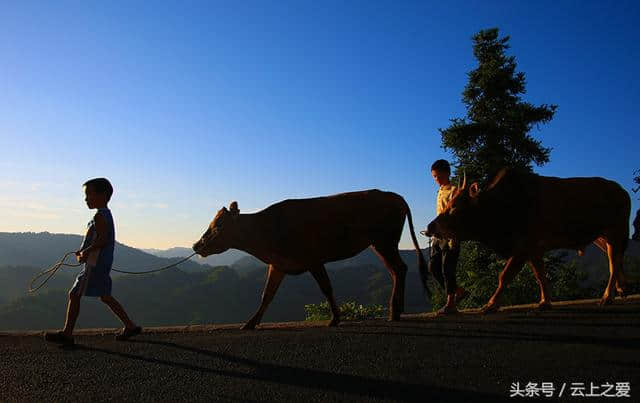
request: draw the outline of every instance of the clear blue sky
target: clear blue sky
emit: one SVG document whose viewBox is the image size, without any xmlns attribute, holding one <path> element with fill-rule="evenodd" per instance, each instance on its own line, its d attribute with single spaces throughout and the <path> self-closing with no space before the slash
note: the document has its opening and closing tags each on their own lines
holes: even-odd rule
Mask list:
<svg viewBox="0 0 640 403">
<path fill-rule="evenodd" d="M 475 64 L 471 36 L 482 28 L 499 27 L 502 35 L 511 35 L 511 53 L 527 78 L 527 102 L 558 104 L 555 119 L 533 134 L 552 149 L 551 162 L 536 172 L 556 176 L 605 176 L 631 190 L 633 170 L 640 168 L 637 127 L 640 86 L 637 75 L 640 56 L 639 3 L 634 1 L 438 2 L 373 1 L 119 2 L 42 2 L 16 1 L 3 4 L 0 36 L 0 231 L 38 231 L 82 233 L 91 213 L 84 206 L 81 185 L 88 177 L 107 176 L 117 188 L 111 206 L 116 218 L 119 241 L 137 247 L 189 246 L 200 236 L 217 209 L 236 199 L 242 212 L 255 212 L 278 200 L 373 188 L 395 191 L 406 198 L 420 229 L 434 216 L 436 187 L 428 171 L 434 159 L 451 157 L 441 149 L 438 128 L 448 127 L 449 119 L 465 115 L 460 95 Z M 406 231 L 400 247 L 411 247 Z M 638 195 L 633 195 L 635 213 Z"/>
</svg>

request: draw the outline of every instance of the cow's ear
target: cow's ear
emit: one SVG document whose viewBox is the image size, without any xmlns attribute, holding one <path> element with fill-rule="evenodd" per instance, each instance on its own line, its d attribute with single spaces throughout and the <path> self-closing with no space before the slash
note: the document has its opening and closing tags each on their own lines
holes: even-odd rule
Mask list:
<svg viewBox="0 0 640 403">
<path fill-rule="evenodd" d="M 239 214 L 240 210 L 239 210 L 237 201 L 234 201 L 230 203 L 229 209 L 232 214 Z"/>
<path fill-rule="evenodd" d="M 475 182 L 470 186 L 469 191 L 469 193 L 470 197 L 474 198 L 477 197 L 480 191 L 479 186 L 477 182 Z"/>
</svg>

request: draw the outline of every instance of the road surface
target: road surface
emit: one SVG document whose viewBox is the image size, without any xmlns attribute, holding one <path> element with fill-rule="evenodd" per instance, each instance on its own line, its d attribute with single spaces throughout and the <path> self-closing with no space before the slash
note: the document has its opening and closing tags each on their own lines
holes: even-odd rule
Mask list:
<svg viewBox="0 0 640 403">
<path fill-rule="evenodd" d="M 341 323 L 338 328 L 326 328 L 317 323 L 266 324 L 256 331 L 241 331 L 235 326 L 202 326 L 146 329 L 143 334 L 128 342 L 114 341 L 114 329 L 85 330 L 76 335 L 76 348 L 62 348 L 44 342 L 40 332 L 0 333 L 0 401 L 258 401 L 326 402 L 331 401 L 418 401 L 422 402 L 535 401 L 523 396 L 526 383 L 545 384 L 544 392 L 554 394 L 548 398 L 539 390 L 540 400 L 555 401 L 564 385 L 562 401 L 588 402 L 603 401 L 640 401 L 640 296 L 632 296 L 601 309 L 593 300 L 557 305 L 549 312 L 538 312 L 528 307 L 517 307 L 486 316 L 468 312 L 452 317 L 434 317 L 430 315 L 408 315 L 396 323 L 379 320 Z M 616 386 L 609 392 L 632 396 L 613 398 L 597 397 L 608 385 Z M 571 393 L 579 393 L 580 383 L 584 385 L 583 394 L 591 393 L 594 397 L 571 397 Z M 526 393 L 535 394 L 537 388 L 533 387 Z"/>
</svg>

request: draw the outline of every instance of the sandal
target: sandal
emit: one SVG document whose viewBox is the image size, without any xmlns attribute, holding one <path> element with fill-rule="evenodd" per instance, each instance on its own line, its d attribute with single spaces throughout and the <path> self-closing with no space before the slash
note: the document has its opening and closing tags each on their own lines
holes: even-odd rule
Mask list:
<svg viewBox="0 0 640 403">
<path fill-rule="evenodd" d="M 143 329 L 139 326 L 137 326 L 133 328 L 125 328 L 120 334 L 116 335 L 115 339 L 119 341 L 123 341 L 128 339 L 141 333 Z"/>
<path fill-rule="evenodd" d="M 61 330 L 56 332 L 45 332 L 44 337 L 45 341 L 63 345 L 63 346 L 67 346 L 74 345 L 74 338 L 71 336 L 66 336 Z"/>
</svg>

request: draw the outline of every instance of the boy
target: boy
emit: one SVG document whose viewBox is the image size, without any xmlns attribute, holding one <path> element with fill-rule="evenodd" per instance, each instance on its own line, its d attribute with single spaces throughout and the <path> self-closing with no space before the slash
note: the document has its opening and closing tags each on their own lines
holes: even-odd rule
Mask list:
<svg viewBox="0 0 640 403">
<path fill-rule="evenodd" d="M 83 184 L 86 202 L 89 209 L 99 209 L 90 223 L 80 250 L 75 252 L 78 261 L 85 264 L 84 268 L 77 277 L 69 295 L 65 325 L 61 331 L 45 333 L 45 340 L 65 345 L 70 345 L 74 343 L 72 334 L 79 313 L 80 299 L 83 295 L 87 296 L 98 297 L 109 307 L 125 326 L 121 333 L 116 336 L 116 340 L 125 340 L 140 333 L 142 329 L 131 321 L 122 306 L 111 294 L 112 283 L 109 273 L 111 269 L 115 244 L 115 234 L 113 218 L 107 206 L 113 192 L 112 186 L 106 178 L 95 178 Z"/>
<path fill-rule="evenodd" d="M 429 270 L 440 285 L 447 293 L 447 301 L 444 307 L 437 312 L 438 315 L 445 315 L 457 313 L 456 303 L 460 301 L 469 295 L 467 291 L 456 285 L 456 268 L 460 250 L 459 246 L 454 240 L 440 239 L 434 237 L 430 250 Z M 442 213 L 454 194 L 457 188 L 450 183 L 450 164 L 445 160 L 441 159 L 434 162 L 431 168 L 431 174 L 439 188 L 436 205 L 437 214 Z"/>
</svg>

